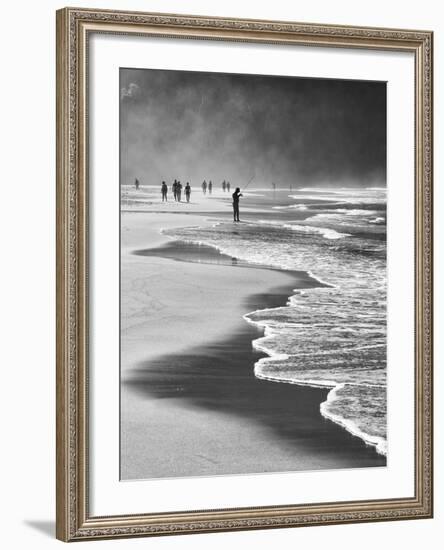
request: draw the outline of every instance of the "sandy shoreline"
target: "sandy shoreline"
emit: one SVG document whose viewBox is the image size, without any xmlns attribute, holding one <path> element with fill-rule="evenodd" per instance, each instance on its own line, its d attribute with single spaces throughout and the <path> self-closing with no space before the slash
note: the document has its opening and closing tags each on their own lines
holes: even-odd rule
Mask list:
<svg viewBox="0 0 444 550">
<path fill-rule="evenodd" d="M 158 232 L 162 228 L 204 224 L 206 218 L 197 211 L 186 216 L 169 213 L 123 213 L 122 218 L 122 316 L 121 339 L 122 352 L 121 389 L 121 479 L 130 479 L 301 470 L 323 468 L 342 468 L 384 465 L 386 461 L 360 440 L 321 416 L 318 406 L 326 399 L 327 390 L 276 383 L 255 379 L 253 369 L 254 363 L 261 355 L 252 350 L 251 341 L 261 333 L 241 317 L 254 309 L 284 305 L 293 288 L 302 288 L 314 282 L 306 274 L 237 266 L 181 262 L 159 256 L 145 257 L 133 254 L 135 250 L 162 246 L 170 240 Z"/>
</svg>

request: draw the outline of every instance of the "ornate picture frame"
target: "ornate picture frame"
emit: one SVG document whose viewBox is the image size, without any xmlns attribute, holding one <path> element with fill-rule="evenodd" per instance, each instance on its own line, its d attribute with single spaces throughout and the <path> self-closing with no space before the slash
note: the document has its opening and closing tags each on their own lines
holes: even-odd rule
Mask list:
<svg viewBox="0 0 444 550">
<path fill-rule="evenodd" d="M 430 518 L 433 512 L 432 415 L 432 197 L 432 102 L 433 84 L 432 73 L 433 33 L 428 31 L 388 29 L 267 21 L 70 8 L 57 11 L 57 427 L 57 538 L 64 541 L 291 527 L 409 519 Z M 93 34 L 234 42 L 411 53 L 414 57 L 415 75 L 414 99 L 415 143 L 414 162 L 415 329 L 414 394 L 414 496 L 366 500 L 205 509 L 182 511 L 96 516 L 90 511 L 89 402 L 89 298 L 89 221 L 95 210 L 88 200 L 89 127 L 88 110 L 88 43 Z"/>
</svg>

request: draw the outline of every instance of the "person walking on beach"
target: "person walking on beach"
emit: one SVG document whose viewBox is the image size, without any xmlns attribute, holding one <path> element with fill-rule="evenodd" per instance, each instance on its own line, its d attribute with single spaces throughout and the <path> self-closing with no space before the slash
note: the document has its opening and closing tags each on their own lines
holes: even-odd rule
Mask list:
<svg viewBox="0 0 444 550">
<path fill-rule="evenodd" d="M 175 179 L 172 185 L 172 189 L 175 202 L 176 200 L 177 202 L 177 183 L 176 179 Z"/>
<path fill-rule="evenodd" d="M 162 183 L 161 190 L 162 198 L 162 202 L 167 201 L 167 196 L 168 188 L 164 180 Z"/>
<path fill-rule="evenodd" d="M 227 182 L 226 184 L 227 192 L 230 192 L 230 182 Z"/>
<path fill-rule="evenodd" d="M 202 188 L 204 196 L 206 194 L 207 186 L 207 184 L 205 180 L 204 180 L 202 184 Z"/>
<path fill-rule="evenodd" d="M 178 202 L 182 201 L 181 200 L 181 196 L 182 186 L 179 180 L 176 185 L 176 193 Z"/>
<path fill-rule="evenodd" d="M 222 183 L 222 189 L 224 193 L 226 190 L 226 184 L 225 179 Z"/>
<path fill-rule="evenodd" d="M 212 193 L 212 189 L 213 185 L 211 179 L 208 184 L 208 191 L 211 196 Z"/>
<path fill-rule="evenodd" d="M 135 187 L 137 191 L 139 188 L 140 183 L 138 179 L 136 177 L 135 180 Z"/>
<path fill-rule="evenodd" d="M 239 198 L 243 196 L 240 192 L 240 188 L 236 188 L 235 192 L 232 194 L 233 202 L 233 206 L 234 222 L 238 222 L 240 221 L 239 216 Z"/>
<path fill-rule="evenodd" d="M 191 186 L 190 185 L 188 181 L 185 187 L 185 191 L 186 201 L 188 204 L 190 201 L 191 190 Z"/>
</svg>

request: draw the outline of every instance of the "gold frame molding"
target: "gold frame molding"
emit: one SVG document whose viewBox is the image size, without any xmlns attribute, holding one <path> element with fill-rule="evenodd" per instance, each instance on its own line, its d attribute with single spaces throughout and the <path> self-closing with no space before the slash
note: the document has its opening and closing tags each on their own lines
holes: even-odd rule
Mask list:
<svg viewBox="0 0 444 550">
<path fill-rule="evenodd" d="M 56 392 L 57 423 L 56 536 L 63 541 L 140 536 L 194 533 L 392 520 L 430 518 L 433 512 L 432 417 L 432 82 L 432 32 L 285 22 L 70 8 L 57 10 L 57 388 Z M 87 395 L 88 366 L 87 269 L 88 230 L 87 225 L 87 102 L 86 89 L 88 36 L 93 32 L 183 38 L 405 51 L 414 53 L 416 74 L 415 89 L 415 419 L 415 496 L 410 498 L 301 505 L 99 517 L 91 517 L 88 510 L 88 426 Z"/>
</svg>

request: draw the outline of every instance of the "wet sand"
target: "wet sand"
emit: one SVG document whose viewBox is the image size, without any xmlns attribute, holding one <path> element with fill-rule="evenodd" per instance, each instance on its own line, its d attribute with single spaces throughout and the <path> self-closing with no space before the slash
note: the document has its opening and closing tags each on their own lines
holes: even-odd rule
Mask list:
<svg viewBox="0 0 444 550">
<path fill-rule="evenodd" d="M 283 273 L 283 270 L 262 264 L 248 262 L 228 255 L 211 246 L 181 241 L 171 241 L 160 246 L 147 249 L 133 251 L 133 254 L 140 256 L 164 258 L 182 262 L 226 266 L 240 267 L 254 269 L 263 269 Z M 287 275 L 293 275 L 298 285 L 303 285 L 303 287 L 326 286 L 311 277 L 306 272 L 300 271 L 298 272 L 289 270 L 284 272 Z"/>
</svg>

